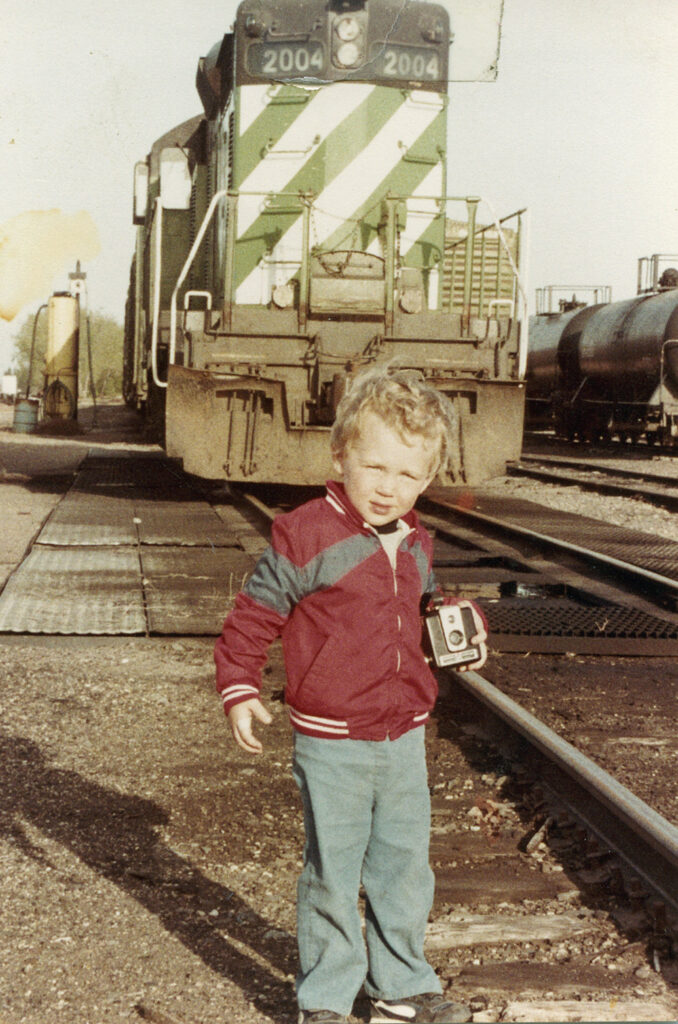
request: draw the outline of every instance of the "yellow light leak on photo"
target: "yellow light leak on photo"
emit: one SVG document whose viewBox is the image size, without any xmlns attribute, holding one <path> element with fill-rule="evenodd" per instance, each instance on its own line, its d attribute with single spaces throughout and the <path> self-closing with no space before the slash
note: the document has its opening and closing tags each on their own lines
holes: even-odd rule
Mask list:
<svg viewBox="0 0 678 1024">
<path fill-rule="evenodd" d="M 27 303 L 47 295 L 52 288 L 55 276 L 76 260 L 86 262 L 95 258 L 101 252 L 98 230 L 91 216 L 84 211 L 68 215 L 57 209 L 28 211 L 13 217 L 0 226 L 0 318 L 10 322 Z"/>
</svg>

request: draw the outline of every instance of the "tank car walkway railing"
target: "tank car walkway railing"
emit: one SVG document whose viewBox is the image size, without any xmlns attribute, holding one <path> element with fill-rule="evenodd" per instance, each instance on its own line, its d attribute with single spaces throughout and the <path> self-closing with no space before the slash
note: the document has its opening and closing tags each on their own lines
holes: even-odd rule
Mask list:
<svg viewBox="0 0 678 1024">
<path fill-rule="evenodd" d="M 660 273 L 662 267 L 666 270 L 671 270 L 675 272 L 675 266 L 678 262 L 678 254 L 664 253 L 658 253 L 648 257 L 642 257 L 638 259 L 637 290 L 638 295 L 658 292 L 664 283 L 660 283 L 662 275 Z M 673 283 L 667 287 L 676 287 Z"/>
<path fill-rule="evenodd" d="M 536 312 L 538 316 L 562 313 L 592 305 L 609 304 L 612 299 L 612 289 L 610 285 L 596 285 L 592 284 L 572 285 L 557 285 L 553 284 L 536 289 Z"/>
<path fill-rule="evenodd" d="M 416 195 L 417 202 L 438 203 L 438 216 L 445 217 L 450 203 L 465 203 L 467 211 L 466 232 L 464 239 L 464 277 L 462 305 L 462 323 L 470 321 L 474 290 L 480 294 L 480 309 L 486 308 L 482 314 L 488 316 L 501 305 L 509 306 L 509 315 L 521 322 L 519 361 L 519 376 L 524 376 L 527 354 L 527 310 L 526 261 L 528 226 L 528 212 L 524 208 L 499 221 L 488 201 L 478 197 Z M 320 247 L 311 245 L 311 222 L 315 198 L 312 194 L 300 192 L 258 192 L 221 190 L 213 196 L 172 292 L 170 307 L 169 364 L 173 364 L 176 358 L 178 319 L 178 297 L 219 205 L 227 203 L 224 281 L 224 327 L 227 333 L 231 331 L 239 201 L 243 197 L 259 197 L 267 201 L 288 199 L 298 203 L 302 224 L 302 240 L 299 260 L 295 262 L 299 284 L 298 310 L 300 330 L 304 329 L 309 309 L 311 257 L 321 252 Z M 390 195 L 378 201 L 375 207 L 385 207 L 385 325 L 387 334 L 393 327 L 397 269 L 397 226 L 398 208 L 414 197 Z M 480 268 L 475 267 L 477 242 L 480 238 L 481 253 L 485 252 L 485 236 L 488 231 L 496 232 L 497 255 L 493 269 L 494 287 L 490 289 L 488 264 L 481 257 Z M 159 308 L 155 311 L 152 337 L 151 362 L 154 382 L 158 387 L 167 388 L 167 382 L 160 379 L 157 368 Z M 503 225 L 516 218 L 518 226 L 515 233 L 520 242 L 510 246 Z M 490 224 L 476 228 L 477 214 L 481 202 L 488 208 Z M 510 290 L 506 285 L 503 268 L 506 264 L 510 269 Z M 444 275 L 445 252 L 440 254 L 440 268 Z M 159 271 L 154 294 L 160 295 Z M 158 228 L 157 245 L 162 246 L 161 232 Z M 454 296 L 447 303 L 447 311 L 451 312 Z M 162 264 L 157 253 L 156 268 Z"/>
</svg>

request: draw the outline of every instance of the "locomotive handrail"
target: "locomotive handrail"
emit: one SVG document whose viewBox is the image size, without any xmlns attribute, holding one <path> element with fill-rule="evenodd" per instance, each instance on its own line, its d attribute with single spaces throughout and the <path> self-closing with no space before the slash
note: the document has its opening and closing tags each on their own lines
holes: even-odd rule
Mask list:
<svg viewBox="0 0 678 1024">
<path fill-rule="evenodd" d="M 526 207 L 509 214 L 505 217 L 498 218 L 492 206 L 488 200 L 478 197 L 446 196 L 445 199 L 450 202 L 484 203 L 489 209 L 492 216 L 492 222 L 476 229 L 473 225 L 473 236 L 476 238 L 495 228 L 510 263 L 514 278 L 520 287 L 521 294 L 526 308 L 526 296 L 525 291 L 521 286 L 520 272 L 517 267 L 501 225 L 516 217 L 525 217 L 525 225 L 528 226 L 529 216 L 529 211 Z M 462 245 L 467 246 L 467 238 L 463 238 L 446 248 L 451 249 L 456 249 Z M 430 197 L 417 197 L 425 200 Z"/>
<path fill-rule="evenodd" d="M 484 197 L 417 195 L 417 200 L 433 200 L 443 205 L 450 202 L 466 202 L 469 215 L 468 222 L 469 226 L 467 238 L 463 240 L 468 253 L 472 250 L 473 242 L 476 237 L 492 228 L 496 230 L 511 267 L 515 283 L 522 301 L 522 310 L 521 331 L 519 345 L 519 376 L 524 377 L 527 359 L 528 331 L 528 310 L 527 290 L 523 283 L 521 275 L 502 229 L 501 224 L 515 217 L 525 216 L 525 227 L 526 243 L 523 248 L 524 252 L 528 252 L 529 236 L 529 209 L 522 208 L 503 218 L 499 219 L 490 203 Z M 485 203 L 490 213 L 493 222 L 476 231 L 475 226 L 476 211 L 480 203 Z M 388 255 L 394 249 L 387 238 L 387 318 L 389 311 L 389 291 L 388 282 L 393 283 L 394 274 L 389 274 L 390 269 Z M 408 200 L 410 196 L 389 195 L 387 201 L 391 204 L 390 209 L 394 210 L 397 203 Z M 465 287 L 470 290 L 472 276 L 468 267 L 465 276 Z M 464 307 L 470 307 L 470 294 L 465 294 Z M 527 277 L 526 270 L 523 276 Z"/>
<path fill-rule="evenodd" d="M 523 305 L 523 317 L 520 324 L 518 360 L 518 379 L 524 379 L 526 371 L 529 339 L 529 323 L 527 289 L 527 283 L 529 275 L 530 229 L 531 225 L 530 212 L 528 208 L 524 208 L 519 213 L 520 218 L 524 215 L 524 236 L 520 251 L 520 256 L 525 284 L 523 284 L 520 274 L 518 272 L 516 279 Z M 508 248 L 504 237 L 504 247 Z M 499 232 L 503 236 L 500 227 Z"/>
<path fill-rule="evenodd" d="M 519 338 L 518 363 L 518 378 L 524 378 L 526 369 L 529 334 L 529 326 L 527 288 L 523 286 L 520 272 L 514 260 L 501 226 L 502 221 L 498 219 L 496 213 L 488 200 L 481 198 L 489 210 L 512 269 L 516 285 L 522 301 L 523 316 L 520 322 L 521 326 Z M 525 267 L 524 275 L 527 280 L 527 255 L 529 251 L 529 230 L 530 224 L 528 208 L 523 208 L 502 219 L 505 221 L 517 216 L 525 215 L 525 243 L 521 248 L 521 260 Z M 487 227 L 480 230 L 487 231 Z"/>
<path fill-rule="evenodd" d="M 529 327 L 529 318 L 527 314 L 527 289 L 522 283 L 522 278 L 527 279 L 527 255 L 529 251 L 529 210 L 524 207 L 500 219 L 491 203 L 482 196 L 472 198 L 475 204 L 483 203 L 489 210 L 493 222 L 475 230 L 475 216 L 469 218 L 469 237 L 472 231 L 473 238 L 463 240 L 468 254 L 472 248 L 476 237 L 494 227 L 513 271 L 513 279 L 521 299 L 522 314 L 518 344 L 518 378 L 524 378 L 527 364 L 527 347 Z M 522 277 L 517 266 L 501 225 L 515 217 L 522 218 L 524 214 L 524 243 L 519 246 L 520 260 L 523 266 Z M 446 202 L 470 202 L 469 197 L 455 196 L 446 196 Z M 466 272 L 464 279 L 470 283 L 470 272 Z M 463 244 L 461 240 L 450 248 Z"/>
<path fill-rule="evenodd" d="M 488 309 L 491 311 L 494 307 L 507 306 L 510 308 L 508 317 L 513 318 L 515 309 L 515 303 L 513 299 L 503 298 L 496 298 L 490 300 L 488 304 Z"/>
<path fill-rule="evenodd" d="M 177 303 L 177 295 L 186 277 L 204 237 L 208 226 L 221 199 L 228 195 L 228 190 L 220 190 L 214 195 L 206 212 L 199 230 L 185 262 L 171 296 L 170 313 L 170 336 L 168 364 L 173 364 L 176 351 Z M 154 371 L 154 380 L 159 387 L 167 388 L 167 381 L 161 382 L 157 379 Z"/>
<path fill-rule="evenodd" d="M 184 309 L 188 311 L 189 307 L 190 299 L 194 297 L 204 297 L 207 303 L 207 308 L 211 311 L 213 304 L 213 297 L 211 292 L 207 290 L 187 290 L 184 296 Z"/>
<path fill-rule="evenodd" d="M 297 191 L 239 191 L 222 189 L 213 196 L 173 290 L 170 305 L 170 332 L 168 362 L 173 365 L 176 353 L 177 315 L 177 298 L 218 205 L 224 198 L 228 197 L 229 209 L 227 232 L 224 302 L 229 323 L 232 304 L 233 272 L 235 253 L 237 208 L 240 196 L 283 197 L 294 197 L 300 201 L 303 218 L 303 233 L 300 272 L 299 316 L 301 324 L 305 324 L 308 308 L 308 278 L 310 237 L 309 222 L 314 195 Z M 494 227 L 511 268 L 516 288 L 521 300 L 522 314 L 518 356 L 519 377 L 524 377 L 527 358 L 528 326 L 526 289 L 501 225 L 508 220 L 525 215 L 526 235 L 529 224 L 529 212 L 525 207 L 500 220 L 489 202 L 483 197 L 424 195 L 418 195 L 416 200 L 433 201 L 439 203 L 442 214 L 448 202 L 466 202 L 468 213 L 468 232 L 465 241 L 468 262 L 471 258 L 475 237 Z M 396 218 L 396 205 L 412 197 L 389 194 L 386 200 L 388 213 L 385 267 L 386 289 L 385 315 L 388 329 L 392 325 L 394 309 Z M 159 379 L 157 369 L 157 353 L 159 328 L 160 278 L 160 249 L 156 253 L 156 281 L 151 359 L 153 379 L 157 387 L 166 388 L 168 383 Z M 475 213 L 480 203 L 485 203 L 493 223 L 475 231 Z M 464 308 L 470 309 L 471 272 L 467 266 L 465 281 Z M 158 214 L 157 248 L 162 244 L 162 213 Z M 526 261 L 527 244 L 520 247 L 521 262 Z M 162 209 L 157 199 L 158 209 Z"/>
<path fill-rule="evenodd" d="M 225 299 L 230 308 L 230 297 L 232 282 L 233 249 L 235 241 L 235 217 L 237 210 L 237 201 L 240 196 L 294 196 L 302 199 L 304 194 L 296 192 L 240 192 L 224 189 L 215 193 L 209 205 L 190 251 L 183 266 L 172 294 L 170 306 L 170 321 L 169 364 L 173 364 L 176 352 L 177 298 L 180 289 L 194 260 L 217 206 L 222 199 L 228 197 L 232 215 L 229 217 L 227 231 L 227 261 L 225 289 Z M 158 387 L 167 388 L 167 381 L 163 382 L 159 380 L 154 369 L 154 380 Z"/>
<path fill-rule="evenodd" d="M 153 313 L 151 343 L 151 370 L 154 383 L 159 387 L 167 387 L 167 382 L 162 382 L 159 378 L 157 364 L 157 354 L 159 330 L 160 304 L 162 237 L 162 229 L 163 221 L 162 212 L 163 208 L 161 198 L 157 197 L 155 204 L 155 228 L 156 232 L 155 247 L 154 287 L 153 302 Z"/>
</svg>

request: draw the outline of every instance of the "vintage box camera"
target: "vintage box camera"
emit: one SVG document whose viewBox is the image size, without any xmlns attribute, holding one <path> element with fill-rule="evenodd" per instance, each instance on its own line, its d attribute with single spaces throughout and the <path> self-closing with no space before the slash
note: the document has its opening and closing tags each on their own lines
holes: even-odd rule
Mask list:
<svg viewBox="0 0 678 1024">
<path fill-rule="evenodd" d="M 480 646 L 470 642 L 477 632 L 477 628 L 471 608 L 452 605 L 443 605 L 441 599 L 424 617 L 424 646 L 425 652 L 438 668 L 449 667 L 475 662 L 481 657 Z"/>
</svg>

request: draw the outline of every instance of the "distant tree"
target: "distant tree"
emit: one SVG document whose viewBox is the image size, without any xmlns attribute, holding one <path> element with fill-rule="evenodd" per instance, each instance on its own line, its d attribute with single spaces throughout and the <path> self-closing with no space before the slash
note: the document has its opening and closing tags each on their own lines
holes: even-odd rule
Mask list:
<svg viewBox="0 0 678 1024">
<path fill-rule="evenodd" d="M 97 397 L 120 395 L 122 388 L 122 369 L 123 327 L 112 318 L 100 312 L 90 312 L 89 333 L 91 341 L 93 378 Z M 36 329 L 36 314 L 30 315 L 20 327 L 14 339 L 14 358 L 20 394 L 25 394 L 28 379 L 30 355 L 35 327 L 35 341 L 29 391 L 34 394 L 42 389 L 47 337 L 48 315 L 47 309 L 42 309 L 38 316 Z M 86 311 L 82 310 L 80 321 L 79 350 L 79 390 L 81 396 L 91 395 L 88 348 L 88 327 Z"/>
<path fill-rule="evenodd" d="M 90 314 L 89 332 L 91 344 L 93 377 L 97 397 L 121 395 L 122 390 L 123 342 L 124 328 L 112 318 L 99 312 Z M 91 393 L 89 382 L 88 337 L 88 326 L 85 317 L 81 317 L 80 340 L 80 367 L 79 372 L 81 393 Z"/>
</svg>

